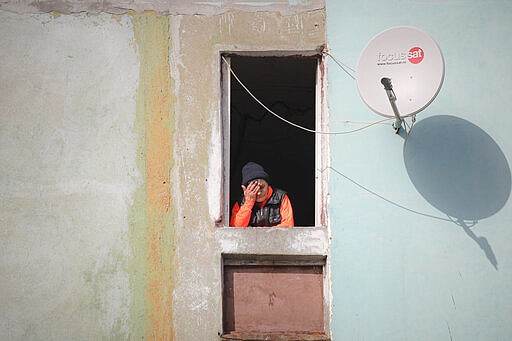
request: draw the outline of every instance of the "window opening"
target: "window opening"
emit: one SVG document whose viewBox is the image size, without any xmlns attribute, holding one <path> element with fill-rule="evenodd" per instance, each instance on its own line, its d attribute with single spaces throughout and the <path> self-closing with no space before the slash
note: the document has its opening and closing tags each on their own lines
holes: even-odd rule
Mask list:
<svg viewBox="0 0 512 341">
<path fill-rule="evenodd" d="M 230 113 L 225 122 L 229 127 L 229 207 L 227 221 L 233 205 L 243 194 L 241 187 L 241 168 L 250 160 L 262 165 L 270 176 L 270 184 L 287 192 L 291 200 L 294 212 L 295 226 L 315 226 L 315 187 L 316 139 L 315 134 L 297 128 L 283 121 L 271 114 L 255 101 L 237 81 L 231 78 L 229 85 L 228 105 Z M 289 121 L 310 129 L 315 129 L 317 121 L 316 114 L 316 88 L 318 56 L 266 56 L 262 57 L 230 55 L 231 68 L 256 97 L 262 101 L 270 109 Z"/>
</svg>

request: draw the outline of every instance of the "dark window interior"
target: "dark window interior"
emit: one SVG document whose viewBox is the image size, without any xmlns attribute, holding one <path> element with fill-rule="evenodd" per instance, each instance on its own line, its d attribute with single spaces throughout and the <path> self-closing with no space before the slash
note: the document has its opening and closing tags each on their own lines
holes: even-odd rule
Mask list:
<svg viewBox="0 0 512 341">
<path fill-rule="evenodd" d="M 288 192 L 294 211 L 295 226 L 315 226 L 315 134 L 298 128 L 284 122 L 267 111 L 252 98 L 240 85 L 235 78 L 231 75 L 230 156 L 230 208 L 241 196 L 241 169 L 246 162 L 253 161 L 262 165 L 270 176 L 270 184 Z M 298 125 L 311 129 L 315 129 L 315 94 L 317 57 L 261 57 L 231 56 L 231 66 L 233 70 L 250 91 L 269 108 L 284 118 Z"/>
</svg>

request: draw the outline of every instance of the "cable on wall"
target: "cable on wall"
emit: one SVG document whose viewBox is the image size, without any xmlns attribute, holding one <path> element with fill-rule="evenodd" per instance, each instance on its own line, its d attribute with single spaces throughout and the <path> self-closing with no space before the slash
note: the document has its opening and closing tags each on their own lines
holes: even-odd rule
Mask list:
<svg viewBox="0 0 512 341">
<path fill-rule="evenodd" d="M 303 130 L 309 132 L 317 134 L 338 135 L 348 134 L 357 132 L 365 129 L 377 124 L 392 120 L 395 118 L 387 118 L 377 121 L 371 123 L 359 128 L 353 130 L 347 131 L 332 132 L 320 131 L 301 126 L 286 119 L 276 113 L 269 108 L 252 93 L 239 78 L 236 74 L 232 69 L 230 63 L 226 60 L 224 56 L 221 56 L 223 61 L 225 62 L 230 72 L 237 81 L 250 96 L 260 105 L 268 112 L 284 122 L 295 127 Z"/>
<path fill-rule="evenodd" d="M 449 216 L 446 218 L 426 213 L 415 210 L 407 207 L 401 204 L 395 202 L 387 198 L 364 186 L 359 183 L 336 169 L 330 166 L 323 168 L 322 172 L 327 169 L 331 170 L 352 183 L 358 187 L 371 194 L 377 197 L 394 206 L 412 213 L 429 218 L 450 222 L 454 222 Z"/>
<path fill-rule="evenodd" d="M 329 56 L 344 72 L 354 80 L 357 78 L 354 75 L 348 71 L 347 70 L 347 69 L 354 73 L 356 72 L 354 69 L 347 65 L 339 61 L 332 55 L 329 52 L 325 51 L 324 50 L 323 54 Z"/>
</svg>

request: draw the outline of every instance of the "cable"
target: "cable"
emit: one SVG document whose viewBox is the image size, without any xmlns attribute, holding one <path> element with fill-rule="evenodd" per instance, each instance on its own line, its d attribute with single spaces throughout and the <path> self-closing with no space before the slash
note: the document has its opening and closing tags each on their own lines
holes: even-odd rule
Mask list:
<svg viewBox="0 0 512 341">
<path fill-rule="evenodd" d="M 237 81 L 252 98 L 266 110 L 274 116 L 288 124 L 300 129 L 313 133 L 320 134 L 337 135 L 348 134 L 363 130 L 372 126 L 386 121 L 392 120 L 395 118 L 388 118 L 374 122 L 362 127 L 350 131 L 334 132 L 316 131 L 318 130 L 311 129 L 304 127 L 285 119 L 271 110 L 254 95 L 252 93 L 238 77 L 232 69 L 229 62 L 225 58 L 224 56 L 221 56 L 223 61 L 225 62 L 230 72 L 234 77 Z"/>
<path fill-rule="evenodd" d="M 341 66 L 347 68 L 353 72 L 357 72 L 353 68 L 347 65 L 342 62 L 339 61 L 327 51 L 322 52 L 326 55 L 330 56 L 337 64 Z"/>
<path fill-rule="evenodd" d="M 326 55 L 327 55 L 333 59 L 338 66 L 354 80 L 356 79 L 353 75 L 346 70 L 347 69 L 351 70 L 352 72 L 356 72 L 354 69 L 339 61 L 327 51 L 322 52 Z"/>
<path fill-rule="evenodd" d="M 323 169 L 331 169 L 331 170 L 344 178 L 365 191 L 385 201 L 390 204 L 407 211 L 415 214 L 430 218 L 449 222 L 453 222 L 450 217 L 446 218 L 441 217 L 429 214 L 414 210 L 390 200 L 360 184 L 354 180 L 332 167 L 329 166 Z"/>
<path fill-rule="evenodd" d="M 409 129 L 408 133 L 406 130 L 406 137 L 404 141 L 404 149 L 406 145 L 406 144 L 411 133 L 413 128 L 416 121 L 416 115 L 412 115 L 411 124 L 411 126 L 408 126 L 408 125 L 405 119 L 404 120 L 405 125 L 409 127 Z"/>
</svg>

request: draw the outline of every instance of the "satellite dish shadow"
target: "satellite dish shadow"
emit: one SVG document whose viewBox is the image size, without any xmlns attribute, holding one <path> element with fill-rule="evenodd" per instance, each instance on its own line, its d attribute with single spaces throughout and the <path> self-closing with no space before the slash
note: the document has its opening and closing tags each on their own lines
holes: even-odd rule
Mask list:
<svg viewBox="0 0 512 341">
<path fill-rule="evenodd" d="M 485 237 L 476 236 L 471 229 L 479 220 L 492 216 L 504 206 L 510 196 L 511 188 L 511 175 L 510 168 L 505 156 L 495 141 L 484 131 L 468 121 L 454 116 L 443 115 L 429 117 L 416 123 L 404 146 L 403 155 L 407 172 L 413 184 L 418 191 L 430 204 L 446 214 L 455 223 L 463 228 L 466 234 L 478 244 L 496 270 L 498 263 L 490 245 Z"/>
</svg>

